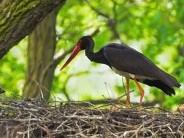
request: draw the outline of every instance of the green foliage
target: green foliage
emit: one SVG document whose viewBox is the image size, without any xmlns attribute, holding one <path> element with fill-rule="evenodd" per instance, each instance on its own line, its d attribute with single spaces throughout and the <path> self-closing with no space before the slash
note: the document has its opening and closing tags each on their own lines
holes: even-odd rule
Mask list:
<svg viewBox="0 0 184 138">
<path fill-rule="evenodd" d="M 14 98 L 20 98 L 21 92 L 24 82 L 26 70 L 26 54 L 27 38 L 23 40 L 20 43 L 12 49 L 10 51 L 0 62 L 0 68 L 1 66 L 0 73 L 0 84 L 6 91 L 5 95 L 1 95 L 2 97 L 6 96 Z"/>
<path fill-rule="evenodd" d="M 183 22 L 184 16 L 184 0 L 179 0 L 151 1 L 152 0 L 143 1 L 109 0 L 108 2 L 103 0 L 89 1 L 91 0 L 68 0 L 59 12 L 57 19 L 57 48 L 56 52 L 62 53 L 67 49 L 73 47 L 79 38 L 84 35 L 91 34 L 96 31 L 97 33 L 93 35 L 96 43 L 95 51 L 99 50 L 104 45 L 109 42 L 117 41 L 119 42 L 123 42 L 137 49 L 142 52 L 155 63 L 160 67 L 177 78 L 183 85 L 184 75 L 183 67 L 184 65 L 184 26 Z M 68 68 L 61 72 L 59 70 L 60 65 L 56 70 L 52 91 L 53 94 L 58 95 L 61 93 L 66 96 L 61 99 L 73 99 L 71 95 L 78 95 L 77 99 L 94 99 L 95 97 L 104 98 L 98 92 L 109 93 L 106 91 L 117 92 L 120 96 L 124 90 L 121 81 L 121 77 L 113 76 L 113 73 L 109 75 L 104 75 L 103 80 L 98 79 L 98 83 L 102 82 L 102 86 L 104 89 L 99 88 L 92 85 L 95 81 L 91 77 L 89 81 L 85 79 L 85 82 L 83 79 L 90 75 L 107 74 L 108 70 L 104 65 L 91 64 L 84 56 L 84 53 L 73 61 Z M 7 94 L 10 95 L 20 92 L 21 88 L 19 84 L 23 84 L 25 73 L 26 59 L 25 48 L 22 43 L 17 47 L 13 48 L 9 53 L 0 63 L 1 70 L 0 71 L 1 76 L 0 81 L 1 85 L 8 91 Z M 167 108 L 171 108 L 172 106 L 183 102 L 181 97 L 184 97 L 183 90 L 176 89 L 177 95 L 172 97 L 166 96 L 159 90 L 154 88 L 146 87 L 149 94 L 146 98 L 146 101 L 159 100 L 162 105 Z M 136 96 L 140 94 L 133 83 L 131 83 L 131 89 L 135 90 Z M 103 81 L 111 86 L 107 90 Z M 13 53 L 16 49 L 20 52 L 18 56 Z M 92 86 L 93 91 L 97 91 L 93 96 L 90 85 Z M 111 75 L 112 82 L 106 82 Z"/>
</svg>

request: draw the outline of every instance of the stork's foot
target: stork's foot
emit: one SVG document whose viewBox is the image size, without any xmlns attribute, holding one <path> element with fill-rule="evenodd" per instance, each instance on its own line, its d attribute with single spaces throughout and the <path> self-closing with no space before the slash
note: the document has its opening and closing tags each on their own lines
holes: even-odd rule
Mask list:
<svg viewBox="0 0 184 138">
<path fill-rule="evenodd" d="M 144 94 L 144 90 L 143 89 L 136 79 L 134 79 L 134 81 L 140 92 L 140 106 L 142 106 Z"/>
<path fill-rule="evenodd" d="M 143 104 L 144 92 L 144 90 L 143 89 L 139 89 L 140 91 L 140 106 L 144 105 Z"/>
<path fill-rule="evenodd" d="M 128 107 L 130 107 L 130 99 L 129 92 L 127 95 L 126 102 L 125 106 Z"/>
<path fill-rule="evenodd" d="M 144 91 L 141 87 L 139 88 L 140 92 L 140 106 L 142 106 L 143 102 L 144 95 Z"/>
<path fill-rule="evenodd" d="M 110 108 L 110 112 L 112 113 L 113 112 L 119 111 L 120 108 L 116 105 L 112 105 Z"/>
<path fill-rule="evenodd" d="M 112 112 L 118 111 L 123 109 L 121 108 L 126 108 L 124 107 L 129 108 L 130 108 L 131 104 L 130 106 L 130 97 L 128 92 L 127 94 L 125 107 L 124 104 L 122 104 L 121 98 L 125 96 L 124 95 L 119 97 L 116 99 L 117 101 L 111 105 L 110 110 Z"/>
</svg>

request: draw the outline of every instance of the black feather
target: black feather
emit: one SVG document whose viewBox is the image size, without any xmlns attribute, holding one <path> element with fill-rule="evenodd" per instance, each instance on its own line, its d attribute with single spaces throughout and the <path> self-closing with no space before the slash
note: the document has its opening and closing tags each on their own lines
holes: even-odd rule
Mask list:
<svg viewBox="0 0 184 138">
<path fill-rule="evenodd" d="M 151 80 L 145 79 L 147 80 L 142 81 L 142 83 L 147 84 L 147 85 L 156 87 L 160 89 L 165 93 L 170 96 L 173 94 L 174 96 L 175 94 L 175 92 L 173 88 L 167 85 L 161 81 L 159 80 Z"/>
<path fill-rule="evenodd" d="M 176 79 L 158 67 L 150 60 L 142 54 L 135 50 L 127 46 L 125 46 L 121 44 L 111 43 L 104 47 L 104 55 L 107 60 L 111 66 L 120 71 L 122 71 L 130 73 L 135 75 L 144 76 L 150 78 L 154 80 L 159 80 L 159 82 L 162 82 L 159 86 L 164 83 L 167 86 L 172 88 L 173 87 L 180 87 L 180 85 Z M 157 81 L 154 83 L 158 83 Z"/>
</svg>

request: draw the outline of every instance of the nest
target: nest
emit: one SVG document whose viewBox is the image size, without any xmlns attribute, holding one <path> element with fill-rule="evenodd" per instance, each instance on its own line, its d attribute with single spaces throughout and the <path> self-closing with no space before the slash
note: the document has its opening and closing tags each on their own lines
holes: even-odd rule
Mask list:
<svg viewBox="0 0 184 138">
<path fill-rule="evenodd" d="M 180 113 L 173 113 L 160 109 L 161 108 L 150 107 L 139 109 L 141 108 L 117 108 L 109 109 L 92 104 L 88 102 L 70 102 L 64 103 L 57 105 L 53 105 L 56 103 L 49 104 L 45 102 L 41 101 L 33 100 L 26 100 L 22 101 L 1 101 L 0 106 L 0 133 L 1 137 L 13 138 L 15 137 L 19 138 L 26 137 L 30 137 L 39 138 L 44 137 L 51 138 L 55 138 L 92 137 L 94 138 L 99 137 L 112 137 L 124 138 L 145 137 L 177 137 L 179 138 L 184 136 L 184 115 Z"/>
</svg>

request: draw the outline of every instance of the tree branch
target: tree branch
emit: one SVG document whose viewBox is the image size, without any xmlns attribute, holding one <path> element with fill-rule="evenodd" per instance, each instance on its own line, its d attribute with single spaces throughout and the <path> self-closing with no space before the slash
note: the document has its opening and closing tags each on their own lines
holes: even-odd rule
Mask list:
<svg viewBox="0 0 184 138">
<path fill-rule="evenodd" d="M 44 17 L 54 9 L 62 4 L 67 0 L 39 0 L 41 1 L 35 0 L 28 0 L 24 1 L 16 0 L 6 1 L 8 0 L 4 0 L 0 2 L 0 52 L 0 59 L 16 44 L 22 39 L 26 36 L 32 32 L 32 31 L 40 21 L 42 21 Z"/>
<path fill-rule="evenodd" d="M 106 23 L 109 28 L 111 31 L 113 35 L 112 34 L 112 39 L 117 39 L 123 43 L 121 40 L 119 32 L 117 31 L 116 24 L 117 21 L 116 20 L 117 16 L 116 18 L 117 15 L 116 10 L 117 3 L 115 2 L 113 2 L 113 11 L 112 9 L 114 17 L 109 17 L 111 16 L 107 14 L 102 12 L 98 9 L 91 5 L 89 1 L 87 0 L 86 1 L 87 3 L 91 9 L 99 15 L 100 15 L 107 19 L 107 22 Z"/>
</svg>

